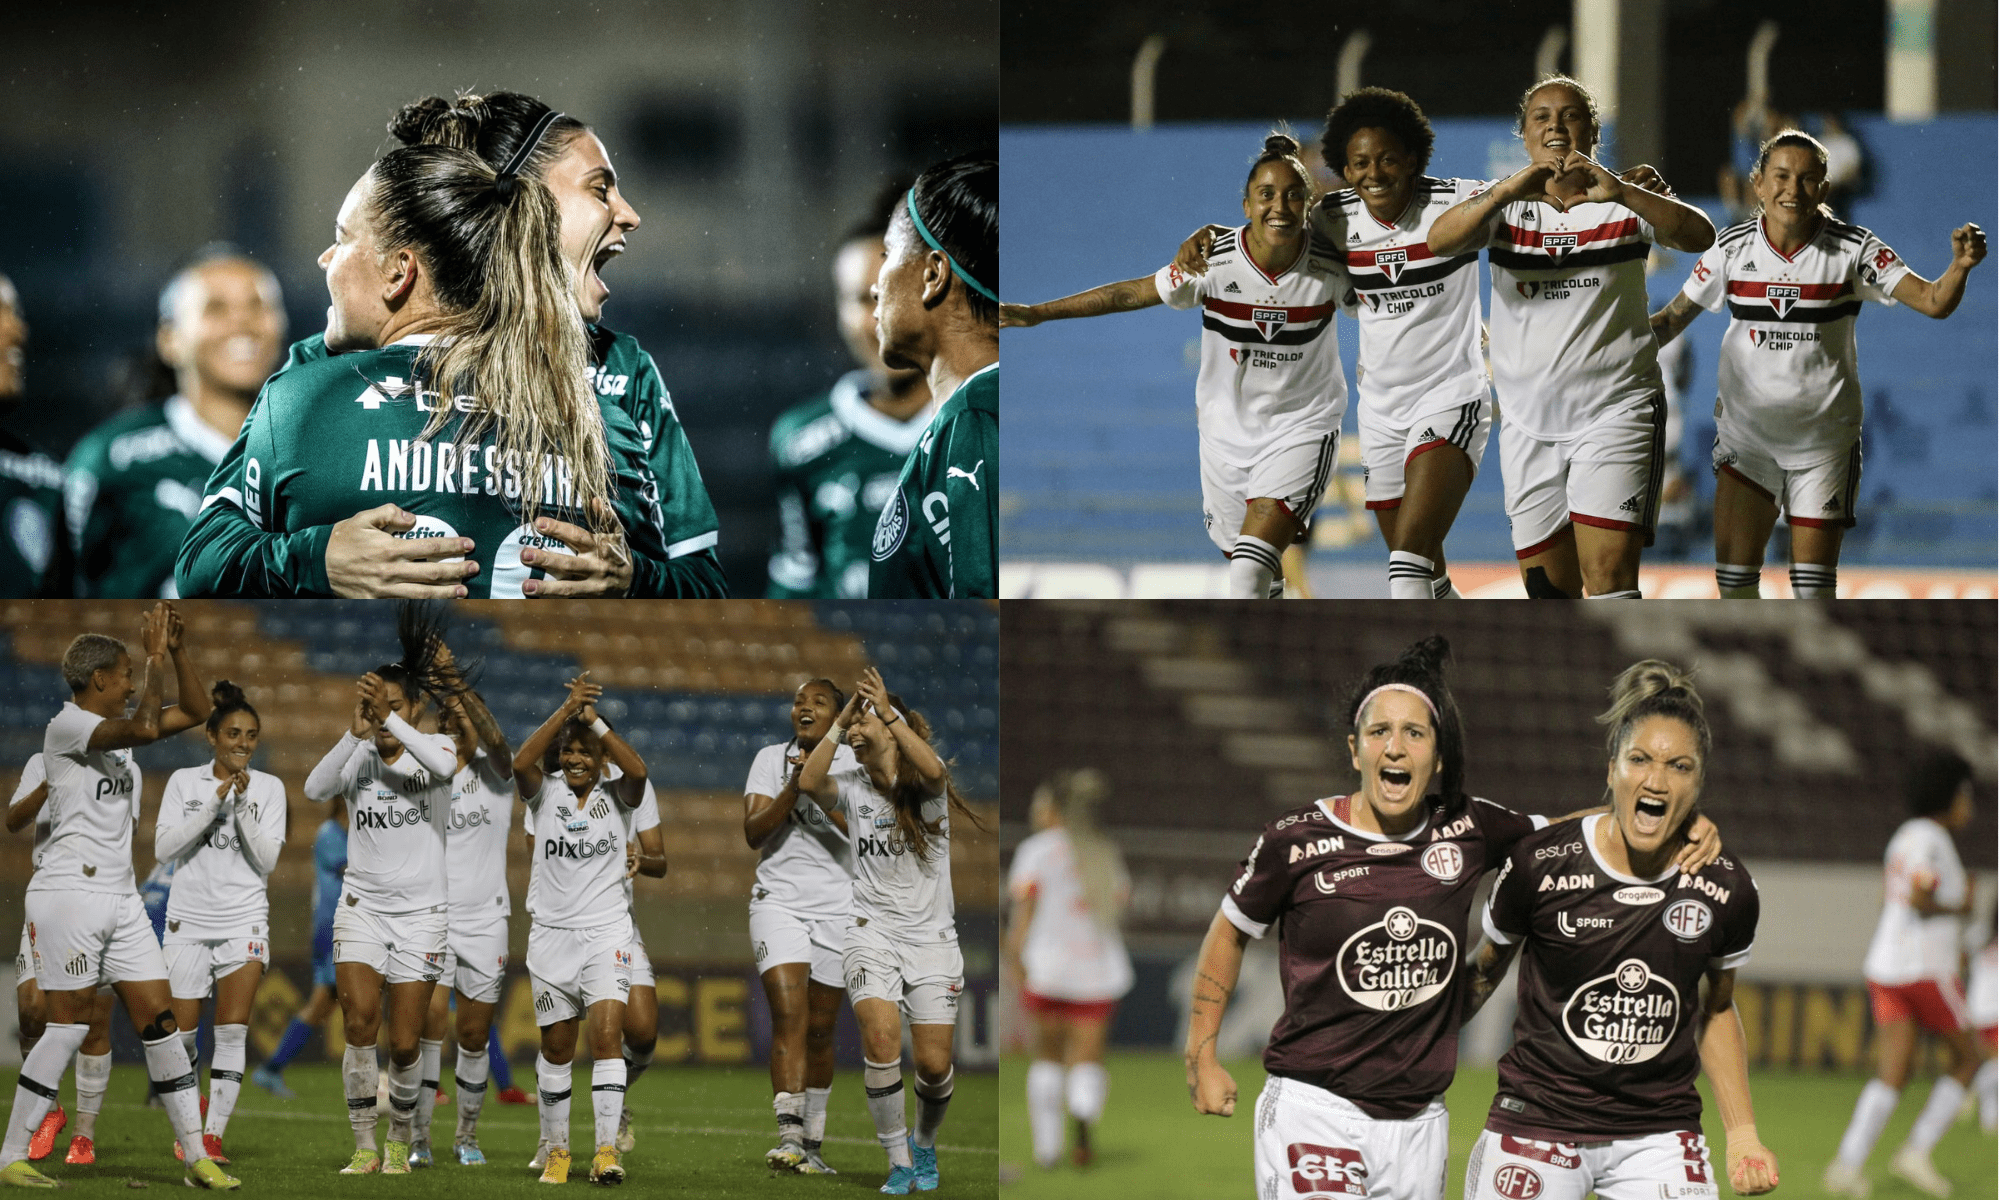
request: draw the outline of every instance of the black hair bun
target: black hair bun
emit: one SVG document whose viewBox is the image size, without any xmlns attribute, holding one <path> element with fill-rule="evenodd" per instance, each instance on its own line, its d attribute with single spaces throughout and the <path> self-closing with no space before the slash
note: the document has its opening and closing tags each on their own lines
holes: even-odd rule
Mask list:
<svg viewBox="0 0 2000 1200">
<path fill-rule="evenodd" d="M 388 125 L 388 132 L 406 146 L 441 145 L 468 150 L 475 144 L 483 116 L 482 97 L 467 94 L 459 96 L 455 102 L 438 96 L 429 96 L 402 107 Z"/>
<path fill-rule="evenodd" d="M 1406 647 L 1399 656 L 1399 665 L 1411 666 L 1426 675 L 1440 675 L 1450 656 L 1450 647 L 1446 638 L 1440 635 L 1432 634 Z"/>
<path fill-rule="evenodd" d="M 1274 133 L 1266 137 L 1264 144 L 1264 150 L 1267 154 L 1296 155 L 1300 149 L 1300 145 L 1296 139 L 1287 134 L 1281 133 Z"/>
</svg>

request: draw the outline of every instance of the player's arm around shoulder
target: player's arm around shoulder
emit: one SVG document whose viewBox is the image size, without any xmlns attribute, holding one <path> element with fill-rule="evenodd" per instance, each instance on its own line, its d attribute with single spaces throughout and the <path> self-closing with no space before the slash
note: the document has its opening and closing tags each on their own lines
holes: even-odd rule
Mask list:
<svg viewBox="0 0 2000 1200">
<path fill-rule="evenodd" d="M 1469 1022 L 1498 988 L 1528 932 L 1534 885 L 1530 880 L 1534 849 L 1552 836 L 1547 831 L 1522 838 L 1504 859 L 1481 917 L 1482 937 L 1468 964 L 1465 1005 L 1460 1015 L 1461 1023 Z M 1574 829 L 1554 832 L 1556 839 L 1574 835 Z"/>
<path fill-rule="evenodd" d="M 1155 275 L 1111 283 L 1079 293 L 1034 305 L 1002 304 L 1000 308 L 1000 328 L 1034 326 L 1050 320 L 1072 319 L 1138 310 L 1166 303 L 1179 308 L 1191 307 L 1198 299 L 1181 300 L 1183 296 L 1198 298 L 1199 277 L 1188 274 L 1171 263 Z"/>
</svg>

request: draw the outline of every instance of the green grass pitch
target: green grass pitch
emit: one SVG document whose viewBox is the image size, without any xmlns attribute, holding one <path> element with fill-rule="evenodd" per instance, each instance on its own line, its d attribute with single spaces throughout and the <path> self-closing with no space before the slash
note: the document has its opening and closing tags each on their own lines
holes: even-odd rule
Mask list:
<svg viewBox="0 0 2000 1200">
<path fill-rule="evenodd" d="M 1111 1056 L 1109 1101 L 1095 1141 L 1097 1164 L 1087 1172 L 1067 1166 L 1047 1173 L 1032 1165 L 1023 1083 L 1028 1060 L 1016 1057 L 1003 1060 L 1000 1078 L 1000 1137 L 1002 1172 L 1015 1180 L 1003 1189 L 1010 1200 L 1135 1197 L 1151 1200 L 1213 1200 L 1252 1196 L 1250 1120 L 1262 1073 L 1255 1061 L 1227 1064 L 1240 1090 L 1237 1114 L 1228 1120 L 1196 1115 L 1187 1099 L 1183 1063 L 1172 1054 L 1121 1053 Z M 1825 1195 L 1819 1185 L 1865 1079 L 1858 1075 L 1763 1072 L 1751 1077 L 1761 1138 L 1778 1156 L 1781 1181 L 1774 1200 L 1818 1200 Z M 1996 1194 L 1996 1143 L 1972 1119 L 1953 1126 L 1933 1155 L 1941 1172 L 1956 1184 L 1952 1200 L 1991 1200 Z M 1452 1120 L 1452 1160 L 1448 1171 L 1447 1200 L 1462 1197 L 1465 1162 L 1496 1088 L 1495 1070 L 1462 1068 L 1447 1098 Z M 1876 1200 L 1928 1200 L 1923 1194 L 1887 1174 L 1885 1165 L 1927 1097 L 1932 1079 L 1923 1076 L 1912 1081 L 1868 1164 Z M 1704 1085 L 1706 1135 L 1720 1175 L 1724 1137 Z M 1721 1196 L 1734 1196 L 1723 1178 Z"/>
<path fill-rule="evenodd" d="M 717 1198 L 851 1196 L 874 1192 L 886 1175 L 886 1160 L 867 1114 L 860 1072 L 841 1072 L 833 1087 L 824 1156 L 841 1174 L 833 1177 L 772 1176 L 762 1155 L 776 1142 L 766 1069 L 652 1067 L 631 1095 L 638 1146 L 626 1156 L 625 1195 Z M 229 1172 L 243 1181 L 242 1196 L 319 1198 L 345 1195 L 490 1198 L 549 1194 L 526 1165 L 538 1142 L 535 1107 L 502 1105 L 489 1098 L 480 1118 L 480 1142 L 490 1161 L 484 1168 L 460 1168 L 449 1153 L 456 1110 L 441 1105 L 434 1120 L 437 1167 L 401 1178 L 339 1176 L 353 1148 L 337 1066 L 295 1064 L 285 1075 L 298 1097 L 287 1102 L 247 1084 L 224 1140 Z M 170 1187 L 180 1194 L 182 1168 L 172 1156 L 171 1133 L 164 1112 L 144 1108 L 145 1074 L 139 1066 L 116 1067 L 96 1141 L 98 1165 L 82 1168 L 61 1163 L 70 1130 L 39 1168 L 84 1195 L 127 1195 L 132 1187 Z M 996 1196 L 996 1075 L 961 1073 L 940 1139 L 941 1196 Z M 591 1120 L 587 1086 L 576 1089 L 570 1137 L 577 1158 L 568 1186 L 587 1189 Z M 533 1071 L 516 1067 L 516 1082 L 533 1091 Z M 12 1097 L 14 1070 L 0 1073 L 5 1096 Z M 62 1101 L 73 1112 L 73 1081 L 65 1079 Z M 385 1113 L 377 1137 L 387 1137 Z"/>
</svg>

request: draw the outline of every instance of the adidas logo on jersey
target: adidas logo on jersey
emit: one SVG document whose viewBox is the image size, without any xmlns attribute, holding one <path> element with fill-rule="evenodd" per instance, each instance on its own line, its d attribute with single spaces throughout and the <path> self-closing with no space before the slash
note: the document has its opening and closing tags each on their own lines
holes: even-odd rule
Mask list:
<svg viewBox="0 0 2000 1200">
<path fill-rule="evenodd" d="M 1829 499 L 1822 508 L 1822 512 L 1838 512 L 1843 508 L 1838 497 L 1834 497 Z"/>
<path fill-rule="evenodd" d="M 1744 263 L 1740 269 L 1740 273 L 1757 273 L 1759 269 L 1756 262 L 1754 260 Z"/>
<path fill-rule="evenodd" d="M 1358 232 L 1351 232 L 1348 241 L 1351 244 L 1357 244 L 1360 240 Z"/>
<path fill-rule="evenodd" d="M 1426 427 L 1419 436 L 1421 441 L 1433 441 L 1440 440 L 1432 427 Z"/>
<path fill-rule="evenodd" d="M 1639 496 L 1635 495 L 1626 499 L 1619 507 L 1620 512 L 1629 512 L 1636 513 L 1641 510 L 1641 505 Z"/>
<path fill-rule="evenodd" d="M 1231 281 L 1222 289 L 1226 293 L 1240 293 L 1240 288 L 1236 282 Z"/>
</svg>

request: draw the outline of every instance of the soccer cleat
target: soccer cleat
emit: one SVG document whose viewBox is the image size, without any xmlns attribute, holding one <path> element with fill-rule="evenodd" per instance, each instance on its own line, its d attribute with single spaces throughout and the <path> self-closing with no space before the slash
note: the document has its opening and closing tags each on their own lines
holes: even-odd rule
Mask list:
<svg viewBox="0 0 2000 1200">
<path fill-rule="evenodd" d="M 538 1182 L 546 1184 L 563 1184 L 567 1182 L 571 1163 L 570 1151 L 566 1148 L 550 1147 L 547 1152 L 545 1163 Z"/>
<path fill-rule="evenodd" d="M 0 1186 L 53 1189 L 61 1186 L 57 1181 L 40 1173 L 26 1159 L 15 1162 L 0 1170 Z"/>
<path fill-rule="evenodd" d="M 381 1170 L 381 1154 L 373 1148 L 357 1148 L 347 1166 L 341 1169 L 340 1173 L 348 1175 L 361 1175 L 377 1173 Z"/>
<path fill-rule="evenodd" d="M 296 1093 L 286 1085 L 280 1072 L 267 1066 L 261 1066 L 252 1072 L 251 1079 L 252 1083 L 265 1089 L 275 1096 L 282 1099 L 296 1099 Z"/>
<path fill-rule="evenodd" d="M 821 1158 L 819 1150 L 814 1147 L 807 1147 L 805 1161 L 796 1168 L 797 1173 L 809 1175 L 819 1174 L 832 1175 L 839 1173 Z"/>
<path fill-rule="evenodd" d="M 508 1087 L 500 1090 L 497 1094 L 496 1098 L 499 1103 L 511 1105 L 526 1105 L 536 1102 L 519 1087 Z"/>
<path fill-rule="evenodd" d="M 589 1181 L 600 1185 L 613 1186 L 623 1184 L 625 1177 L 625 1172 L 614 1145 L 603 1145 L 596 1148 L 589 1175 Z"/>
<path fill-rule="evenodd" d="M 1889 1172 L 1922 1191 L 1941 1200 L 1950 1196 L 1952 1191 L 1952 1183 L 1938 1173 L 1927 1152 L 1918 1152 L 1905 1144 L 1888 1163 Z"/>
<path fill-rule="evenodd" d="M 913 1167 L 916 1177 L 915 1190 L 921 1192 L 934 1191 L 939 1187 L 940 1179 L 935 1147 L 928 1148 L 917 1146 L 912 1138 L 908 1142 L 913 1161 Z"/>
<path fill-rule="evenodd" d="M 386 1143 L 380 1172 L 385 1175 L 410 1173 L 410 1144 L 390 1138 Z"/>
<path fill-rule="evenodd" d="M 203 1158 L 187 1165 L 184 1181 L 187 1186 L 212 1190 L 226 1191 L 240 1189 L 241 1181 L 227 1174 L 214 1160 Z"/>
<path fill-rule="evenodd" d="M 65 1163 L 73 1165 L 95 1165 L 94 1142 L 90 1137 L 79 1135 L 72 1138 L 65 1157 Z"/>
<path fill-rule="evenodd" d="M 548 1154 L 551 1148 L 550 1143 L 545 1139 L 538 1142 L 538 1148 L 528 1165 L 533 1169 L 540 1169 L 545 1166 Z"/>
<path fill-rule="evenodd" d="M 454 1147 L 458 1163 L 463 1166 L 475 1166 L 486 1165 L 487 1159 L 473 1138 L 462 1138 L 456 1142 Z"/>
<path fill-rule="evenodd" d="M 432 1150 L 428 1137 L 411 1141 L 409 1155 L 409 1164 L 412 1169 L 429 1168 L 434 1165 Z"/>
<path fill-rule="evenodd" d="M 636 1139 L 632 1131 L 633 1113 L 629 1107 L 622 1107 L 620 1119 L 614 1142 L 616 1149 L 621 1153 L 628 1153 L 635 1147 Z"/>
<path fill-rule="evenodd" d="M 220 1164 L 228 1164 L 229 1160 L 223 1152 L 222 1145 L 222 1140 L 219 1135 L 204 1133 L 203 1138 L 204 1149 L 207 1156 Z"/>
<path fill-rule="evenodd" d="M 1852 1200 L 1867 1200 L 1871 1193 L 1871 1188 L 1860 1167 L 1851 1166 L 1836 1158 L 1827 1168 L 1822 1179 L 1822 1189 L 1831 1195 L 1848 1197 Z"/>
<path fill-rule="evenodd" d="M 897 1165 L 893 1167 L 888 1177 L 879 1190 L 882 1194 L 910 1194 L 917 1190 L 917 1176 L 913 1167 Z"/>
<path fill-rule="evenodd" d="M 1091 1146 L 1090 1137 L 1091 1125 L 1081 1119 L 1075 1121 L 1075 1142 L 1072 1153 L 1074 1164 L 1080 1168 L 1088 1168 L 1094 1160 L 1094 1152 Z"/>
<path fill-rule="evenodd" d="M 766 1164 L 774 1170 L 786 1172 L 797 1172 L 806 1160 L 806 1151 L 799 1143 L 788 1141 L 783 1141 L 766 1153 Z"/>
<path fill-rule="evenodd" d="M 57 1136 L 67 1123 L 67 1114 L 59 1103 L 52 1106 L 32 1136 L 29 1144 L 28 1161 L 40 1161 L 46 1158 L 53 1152 Z"/>
</svg>

